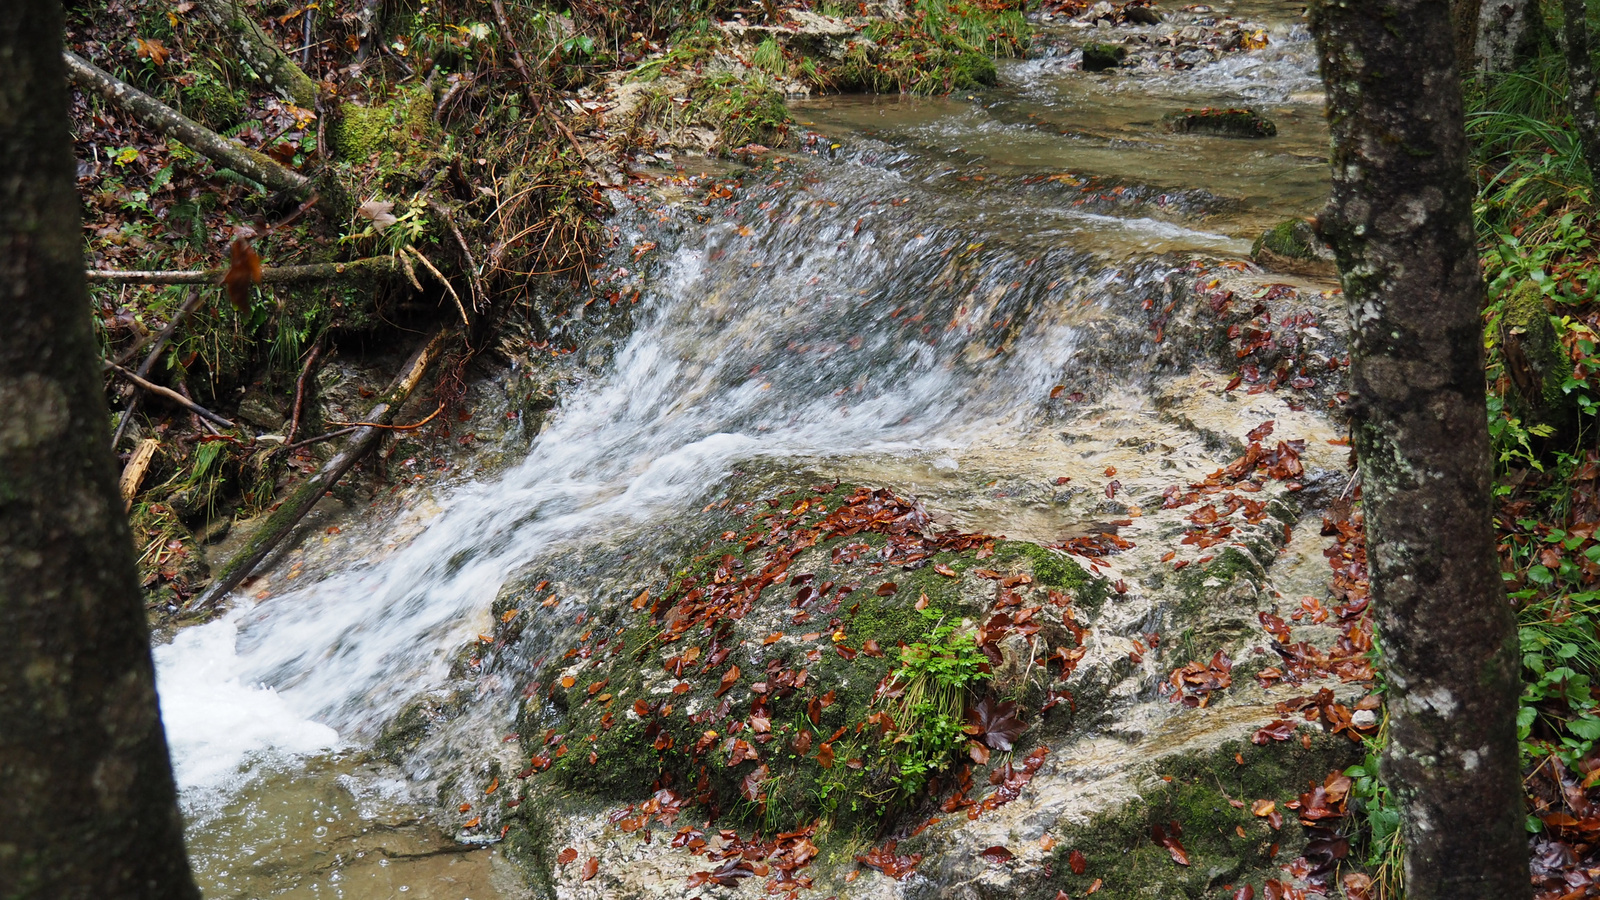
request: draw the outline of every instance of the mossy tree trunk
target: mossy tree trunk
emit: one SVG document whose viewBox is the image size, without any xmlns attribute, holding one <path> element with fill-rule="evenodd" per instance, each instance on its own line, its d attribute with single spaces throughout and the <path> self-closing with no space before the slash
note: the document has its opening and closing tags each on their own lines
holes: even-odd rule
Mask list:
<svg viewBox="0 0 1600 900">
<path fill-rule="evenodd" d="M 1448 4 L 1442 0 L 1319 0 L 1311 6 L 1332 126 L 1333 195 L 1323 223 L 1338 256 L 1352 334 L 1352 410 L 1364 494 L 1371 580 L 1389 690 L 1390 736 L 1382 770 L 1401 807 L 1407 896 L 1413 900 L 1511 900 L 1531 896 L 1515 725 L 1519 688 L 1515 618 L 1501 586 L 1491 522 L 1491 471 L 1479 312 L 1482 292 L 1472 220 L 1462 102 Z"/>
<path fill-rule="evenodd" d="M 0 182 L 0 285 L 7 322 L 0 334 L 0 701 L 0 893 L 9 898 L 198 898 L 182 845 L 182 826 L 155 690 L 145 615 L 135 573 L 131 535 L 122 512 L 109 446 L 108 410 L 99 380 L 83 263 L 62 46 L 63 20 L 58 0 L 18 0 L 0 20 L 0 153 L 7 170 Z"/>
<path fill-rule="evenodd" d="M 290 59 L 252 17 L 253 13 L 249 6 L 239 0 L 198 0 L 198 6 L 214 23 L 228 35 L 243 61 L 283 97 L 308 110 L 314 108 L 318 93 L 317 84 Z"/>
</svg>

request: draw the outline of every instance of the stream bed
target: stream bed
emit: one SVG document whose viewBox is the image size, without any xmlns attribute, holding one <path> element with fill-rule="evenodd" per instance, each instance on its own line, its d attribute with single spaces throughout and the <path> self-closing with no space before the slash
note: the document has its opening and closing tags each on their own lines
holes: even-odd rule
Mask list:
<svg viewBox="0 0 1600 900">
<path fill-rule="evenodd" d="M 1327 596 L 1319 507 L 1348 485 L 1339 428 L 1327 413 L 1337 375 L 1292 390 L 1229 386 L 1238 367 L 1206 300 L 1225 288 L 1296 327 L 1296 365 L 1338 367 L 1335 285 L 1261 273 L 1239 263 L 1264 227 L 1316 211 L 1327 191 L 1326 135 L 1311 45 L 1294 6 L 1247 0 L 1174 13 L 1151 36 L 1230 15 L 1266 33 L 1266 44 L 1175 71 L 1078 72 L 1072 50 L 1086 35 L 1069 22 L 1044 23 L 1034 58 L 1001 64 L 999 88 L 946 98 L 842 97 L 793 104 L 805 150 L 692 171 L 653 169 L 629 195 L 616 191 L 618 250 L 606 275 L 631 303 L 629 327 L 585 348 L 587 368 L 537 435 L 510 430 L 475 473 L 405 491 L 318 532 L 236 597 L 229 613 L 156 649 L 161 702 L 188 818 L 190 855 L 206 897 L 485 898 L 530 896 L 690 896 L 685 879 L 710 865 L 688 850 L 617 829 L 608 811 L 651 796 L 600 796 L 543 807 L 538 841 L 516 809 L 545 789 L 512 774 L 539 752 L 532 723 L 577 712 L 538 707 L 531 684 L 555 678 L 549 660 L 662 584 L 738 507 L 820 483 L 883 487 L 920 504 L 929 526 L 1058 550 L 1110 597 L 1094 614 L 1074 680 L 1078 719 L 1046 733 L 1052 752 L 1016 801 L 976 819 L 953 815 L 916 836 L 928 861 L 908 881 L 856 870 L 848 847 L 823 853 L 802 896 L 1021 896 L 1051 883 L 1053 836 L 1137 800 L 1156 760 L 1201 757 L 1273 720 L 1273 693 L 1238 674 L 1229 700 L 1195 710 L 1156 694 L 1173 661 L 1145 645 L 1152 632 L 1265 660 L 1267 639 L 1250 623 L 1281 599 Z M 1201 481 L 1240 454 L 1269 419 L 1278 438 L 1302 442 L 1303 478 L 1256 486 L 1275 518 L 1239 526 L 1239 565 L 1222 574 L 1181 578 L 1164 554 L 1177 547 L 1203 573 L 1211 559 L 1178 544 L 1191 509 L 1163 510 L 1168 488 Z M 1164 133 L 1160 116 L 1187 107 L 1252 105 L 1276 121 L 1278 136 L 1257 141 Z M 528 861 L 571 846 L 579 862 L 548 864 L 528 887 Z M 1009 845 L 1016 858 L 998 868 L 970 850 Z M 1238 860 L 1201 879 L 1211 890 L 1244 869 Z M 500 844 L 509 832 L 526 852 L 513 862 Z M 1108 532 L 1128 546 L 1088 552 Z"/>
</svg>

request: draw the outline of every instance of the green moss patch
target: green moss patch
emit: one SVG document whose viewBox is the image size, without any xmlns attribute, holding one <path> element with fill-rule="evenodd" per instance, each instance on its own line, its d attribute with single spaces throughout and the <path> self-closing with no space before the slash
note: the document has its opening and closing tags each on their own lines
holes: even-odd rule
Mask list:
<svg viewBox="0 0 1600 900">
<path fill-rule="evenodd" d="M 1202 134 L 1226 137 L 1245 138 L 1263 138 L 1275 136 L 1278 132 L 1275 123 L 1257 111 L 1242 108 L 1228 109 L 1205 108 L 1197 110 L 1189 109 L 1163 116 L 1162 123 L 1167 130 L 1176 133 Z"/>
<path fill-rule="evenodd" d="M 1084 71 L 1097 72 L 1117 67 L 1123 63 L 1126 57 L 1126 50 L 1123 46 L 1101 43 L 1090 43 L 1083 48 L 1081 65 Z"/>
<path fill-rule="evenodd" d="M 1230 896 L 1246 883 L 1260 889 L 1265 879 L 1283 876 L 1278 868 L 1303 851 L 1307 838 L 1286 804 L 1333 772 L 1360 761 L 1360 746 L 1340 737 L 1317 735 L 1308 748 L 1297 739 L 1262 747 L 1243 741 L 1227 743 L 1209 753 L 1178 757 L 1157 766 L 1160 777 L 1138 800 L 1058 835 L 1052 867 L 1056 877 L 1038 889 L 1039 897 L 1053 897 L 1058 889 L 1079 897 L 1097 880 L 1102 886 L 1095 896 L 1115 900 L 1152 897 L 1197 899 Z M 1189 863 L 1181 866 L 1152 835 L 1158 825 L 1166 835 L 1177 835 Z M 1254 814 L 1253 804 L 1269 800 L 1284 820 L 1280 828 L 1273 828 L 1268 817 Z M 1076 875 L 1071 864 L 1074 852 L 1083 854 L 1082 873 Z"/>
</svg>

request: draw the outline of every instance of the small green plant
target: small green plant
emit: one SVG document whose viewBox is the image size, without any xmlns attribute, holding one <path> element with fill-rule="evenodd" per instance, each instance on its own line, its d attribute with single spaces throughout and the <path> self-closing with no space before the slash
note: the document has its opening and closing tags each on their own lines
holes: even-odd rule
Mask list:
<svg viewBox="0 0 1600 900">
<path fill-rule="evenodd" d="M 1403 895 L 1403 873 L 1404 851 L 1400 826 L 1400 810 L 1392 794 L 1382 778 L 1379 769 L 1381 754 L 1387 742 L 1388 719 L 1386 714 L 1377 736 L 1365 739 L 1366 754 L 1362 762 L 1345 770 L 1344 774 L 1352 779 L 1350 794 L 1352 811 L 1360 824 L 1356 832 L 1357 850 L 1365 866 L 1373 875 L 1376 900 L 1399 900 Z"/>
<path fill-rule="evenodd" d="M 989 675 L 984 671 L 986 660 L 972 636 L 946 621 L 943 611 L 930 607 L 920 612 L 933 626 L 926 639 L 902 648 L 899 666 L 892 679 L 904 687 L 893 709 L 898 733 L 892 737 L 897 783 L 906 794 L 916 793 L 932 775 L 947 767 L 965 743 L 964 714 L 970 690 Z"/>
</svg>

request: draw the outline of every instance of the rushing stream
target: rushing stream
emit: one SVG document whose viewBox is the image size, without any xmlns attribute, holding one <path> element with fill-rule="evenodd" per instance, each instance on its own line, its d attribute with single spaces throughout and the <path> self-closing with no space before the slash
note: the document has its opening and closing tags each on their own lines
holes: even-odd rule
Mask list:
<svg viewBox="0 0 1600 900">
<path fill-rule="evenodd" d="M 489 602 L 519 568 L 626 535 L 671 528 L 675 518 L 749 460 L 789 458 L 845 478 L 889 474 L 929 489 L 966 525 L 1045 535 L 1065 523 L 971 494 L 965 470 L 1055 473 L 1064 457 L 1038 453 L 1040 403 L 1076 359 L 1100 359 L 1117 327 L 1106 319 L 1160 292 L 1162 278 L 1194 253 L 1241 257 L 1263 225 L 1314 211 L 1325 189 L 1324 132 L 1309 42 L 1285 8 L 1257 2 L 1232 12 L 1269 28 L 1269 46 L 1176 73 L 1085 75 L 1054 55 L 1001 65 L 1002 87 L 979 96 L 937 99 L 847 98 L 796 104 L 796 119 L 822 136 L 811 153 L 747 177 L 744 193 L 711 208 L 706 223 L 681 210 L 620 216 L 623 267 L 630 245 L 658 244 L 626 277 L 641 288 L 632 330 L 601 374 L 573 390 L 521 460 L 489 478 L 453 484 L 368 528 L 380 549 L 330 566 L 319 581 L 257 599 L 241 595 L 223 619 L 184 631 L 156 652 L 163 712 L 191 825 L 191 848 L 207 897 L 513 897 L 515 880 L 483 853 L 463 854 L 424 815 L 426 766 L 403 773 L 363 762 L 358 752 L 413 696 L 447 682 L 454 654 L 489 625 Z M 1176 108 L 1250 103 L 1278 121 L 1279 137 L 1261 143 L 1161 133 L 1156 120 Z M 514 711 L 515 684 L 483 685 L 472 715 L 474 734 L 499 735 Z M 1105 454 L 1074 464 L 1103 467 Z"/>
</svg>

